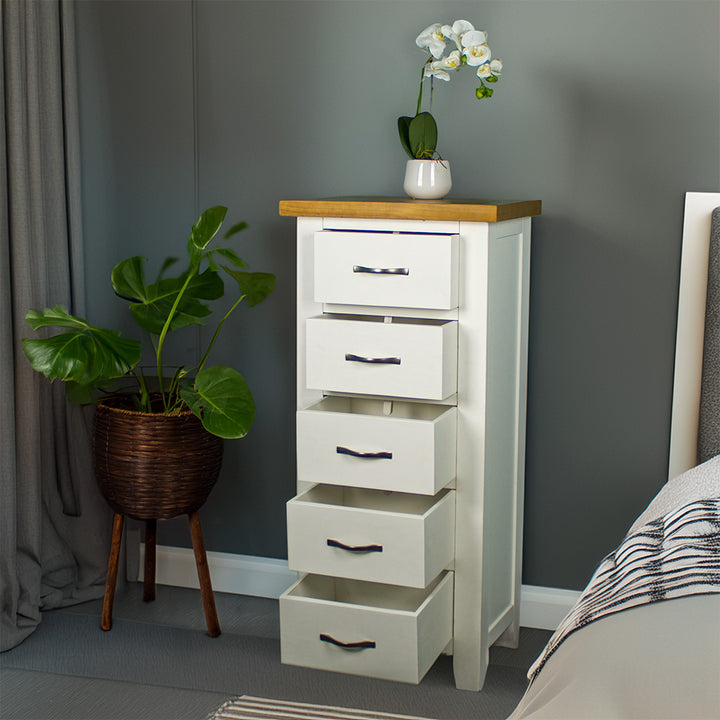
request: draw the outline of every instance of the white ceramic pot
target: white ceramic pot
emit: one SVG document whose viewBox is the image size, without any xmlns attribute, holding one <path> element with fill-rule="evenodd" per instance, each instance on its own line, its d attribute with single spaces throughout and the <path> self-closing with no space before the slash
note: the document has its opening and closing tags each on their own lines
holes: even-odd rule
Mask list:
<svg viewBox="0 0 720 720">
<path fill-rule="evenodd" d="M 412 159 L 407 161 L 404 185 L 405 192 L 414 199 L 441 199 L 447 195 L 452 186 L 449 162 L 445 160 L 431 159 Z"/>
</svg>

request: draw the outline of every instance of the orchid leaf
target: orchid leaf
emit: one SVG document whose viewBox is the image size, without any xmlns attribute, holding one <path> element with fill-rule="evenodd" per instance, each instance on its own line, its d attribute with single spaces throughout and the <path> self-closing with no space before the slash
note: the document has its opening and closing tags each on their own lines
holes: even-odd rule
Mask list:
<svg viewBox="0 0 720 720">
<path fill-rule="evenodd" d="M 415 157 L 410 146 L 409 133 L 409 126 L 412 120 L 412 117 L 403 116 L 398 118 L 398 130 L 402 146 L 411 159 Z"/>
<path fill-rule="evenodd" d="M 434 155 L 437 143 L 437 125 L 432 115 L 428 112 L 424 112 L 415 116 L 409 124 L 408 132 L 409 142 L 414 158 L 421 159 L 426 158 L 430 158 Z"/>
</svg>

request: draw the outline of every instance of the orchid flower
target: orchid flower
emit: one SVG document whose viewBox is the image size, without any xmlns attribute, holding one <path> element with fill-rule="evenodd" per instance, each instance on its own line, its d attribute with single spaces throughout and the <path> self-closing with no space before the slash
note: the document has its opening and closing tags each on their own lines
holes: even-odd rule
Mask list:
<svg viewBox="0 0 720 720">
<path fill-rule="evenodd" d="M 425 28 L 416 38 L 416 45 L 430 54 L 421 68 L 420 83 L 415 116 L 405 116 L 398 118 L 398 128 L 402 145 L 411 158 L 432 158 L 436 156 L 437 127 L 430 111 L 422 112 L 424 80 L 430 79 L 430 91 L 429 110 L 432 110 L 433 82 L 436 78 L 446 82 L 450 80 L 450 70 L 458 71 L 465 65 L 477 68 L 475 73 L 480 80 L 480 87 L 476 88 L 475 95 L 479 99 L 492 97 L 494 90 L 486 84 L 497 83 L 503 67 L 501 59 L 494 59 L 487 43 L 487 33 L 476 29 L 468 20 L 458 19 L 452 25 L 432 24 Z M 454 43 L 457 48 L 445 54 L 447 41 Z"/>
<path fill-rule="evenodd" d="M 461 43 L 463 47 L 469 47 L 477 45 L 485 44 L 487 40 L 487 33 L 479 30 L 472 29 L 462 34 Z"/>
<path fill-rule="evenodd" d="M 460 50 L 455 50 L 445 57 L 438 61 L 447 69 L 459 69 L 462 63 L 461 60 Z"/>
<path fill-rule="evenodd" d="M 424 78 L 435 78 L 446 81 L 450 81 L 450 76 L 444 68 L 441 61 L 435 61 L 425 65 L 424 74 Z"/>
<path fill-rule="evenodd" d="M 498 77 L 501 73 L 503 65 L 501 59 L 494 59 L 488 63 L 485 63 L 478 67 L 477 73 L 477 77 L 481 79 L 486 79 L 490 82 L 496 82 Z"/>
<path fill-rule="evenodd" d="M 434 23 L 421 32 L 416 39 L 417 46 L 423 49 L 427 49 L 435 59 L 441 58 L 444 52 L 445 48 L 444 36 L 442 32 L 440 23 Z"/>
<path fill-rule="evenodd" d="M 489 64 L 492 71 L 495 76 L 500 75 L 502 70 L 503 66 L 502 60 L 498 59 L 493 59 Z"/>
<path fill-rule="evenodd" d="M 493 76 L 493 72 L 489 63 L 484 63 L 478 67 L 476 74 L 478 78 L 483 79 L 487 79 Z"/>
<path fill-rule="evenodd" d="M 460 52 L 457 50 L 439 60 L 431 62 L 425 65 L 424 77 L 435 77 L 447 81 L 451 80 L 447 70 L 458 70 L 462 64 L 461 59 Z"/>
<path fill-rule="evenodd" d="M 425 65 L 424 74 L 424 78 L 435 78 L 446 81 L 450 81 L 450 76 L 444 68 L 442 61 L 435 61 Z"/>
<path fill-rule="evenodd" d="M 489 61 L 491 57 L 491 52 L 489 47 L 486 43 L 487 36 L 485 32 L 478 31 L 467 32 L 462 38 L 463 50 L 464 56 L 468 65 L 473 66 L 477 66 Z"/>
<path fill-rule="evenodd" d="M 443 36 L 455 42 L 459 51 L 462 51 L 461 37 L 463 34 L 474 30 L 474 26 L 469 22 L 465 20 L 456 20 L 452 26 L 448 25 L 443 25 L 441 28 L 441 32 Z"/>
</svg>

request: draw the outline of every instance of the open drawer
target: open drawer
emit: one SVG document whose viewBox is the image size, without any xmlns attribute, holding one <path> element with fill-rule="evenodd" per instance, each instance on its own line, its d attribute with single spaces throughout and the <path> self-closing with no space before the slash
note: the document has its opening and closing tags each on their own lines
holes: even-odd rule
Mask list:
<svg viewBox="0 0 720 720">
<path fill-rule="evenodd" d="M 291 570 L 421 588 L 425 586 L 453 561 L 454 549 L 455 492 L 445 490 L 435 497 L 331 486 L 318 485 L 287 502 L 288 562 Z"/>
<path fill-rule="evenodd" d="M 456 439 L 457 411 L 455 407 L 395 401 L 390 405 L 379 399 L 328 397 L 309 408 L 297 412 L 297 468 L 299 481 L 433 495 L 454 480 L 456 472 Z"/>
<path fill-rule="evenodd" d="M 322 317 L 309 318 L 306 322 L 307 387 L 326 391 L 435 400 L 445 400 L 457 391 L 457 321 L 394 319 L 391 323 L 365 316 L 327 315 Z"/>
<path fill-rule="evenodd" d="M 412 683 L 418 683 L 452 638 L 453 573 L 445 573 L 433 581 L 429 587 L 421 590 L 310 575 L 304 577 L 288 589 L 280 598 L 281 644 L 281 659 L 283 663 Z"/>
</svg>

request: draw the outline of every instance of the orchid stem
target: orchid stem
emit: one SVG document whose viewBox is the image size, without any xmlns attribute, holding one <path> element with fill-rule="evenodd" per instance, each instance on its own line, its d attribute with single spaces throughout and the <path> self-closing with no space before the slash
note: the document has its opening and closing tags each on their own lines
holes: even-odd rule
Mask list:
<svg viewBox="0 0 720 720">
<path fill-rule="evenodd" d="M 416 110 L 416 115 L 420 114 L 423 92 L 423 86 L 425 69 L 426 65 L 430 62 L 430 58 L 422 65 L 421 72 L 419 91 Z"/>
</svg>

